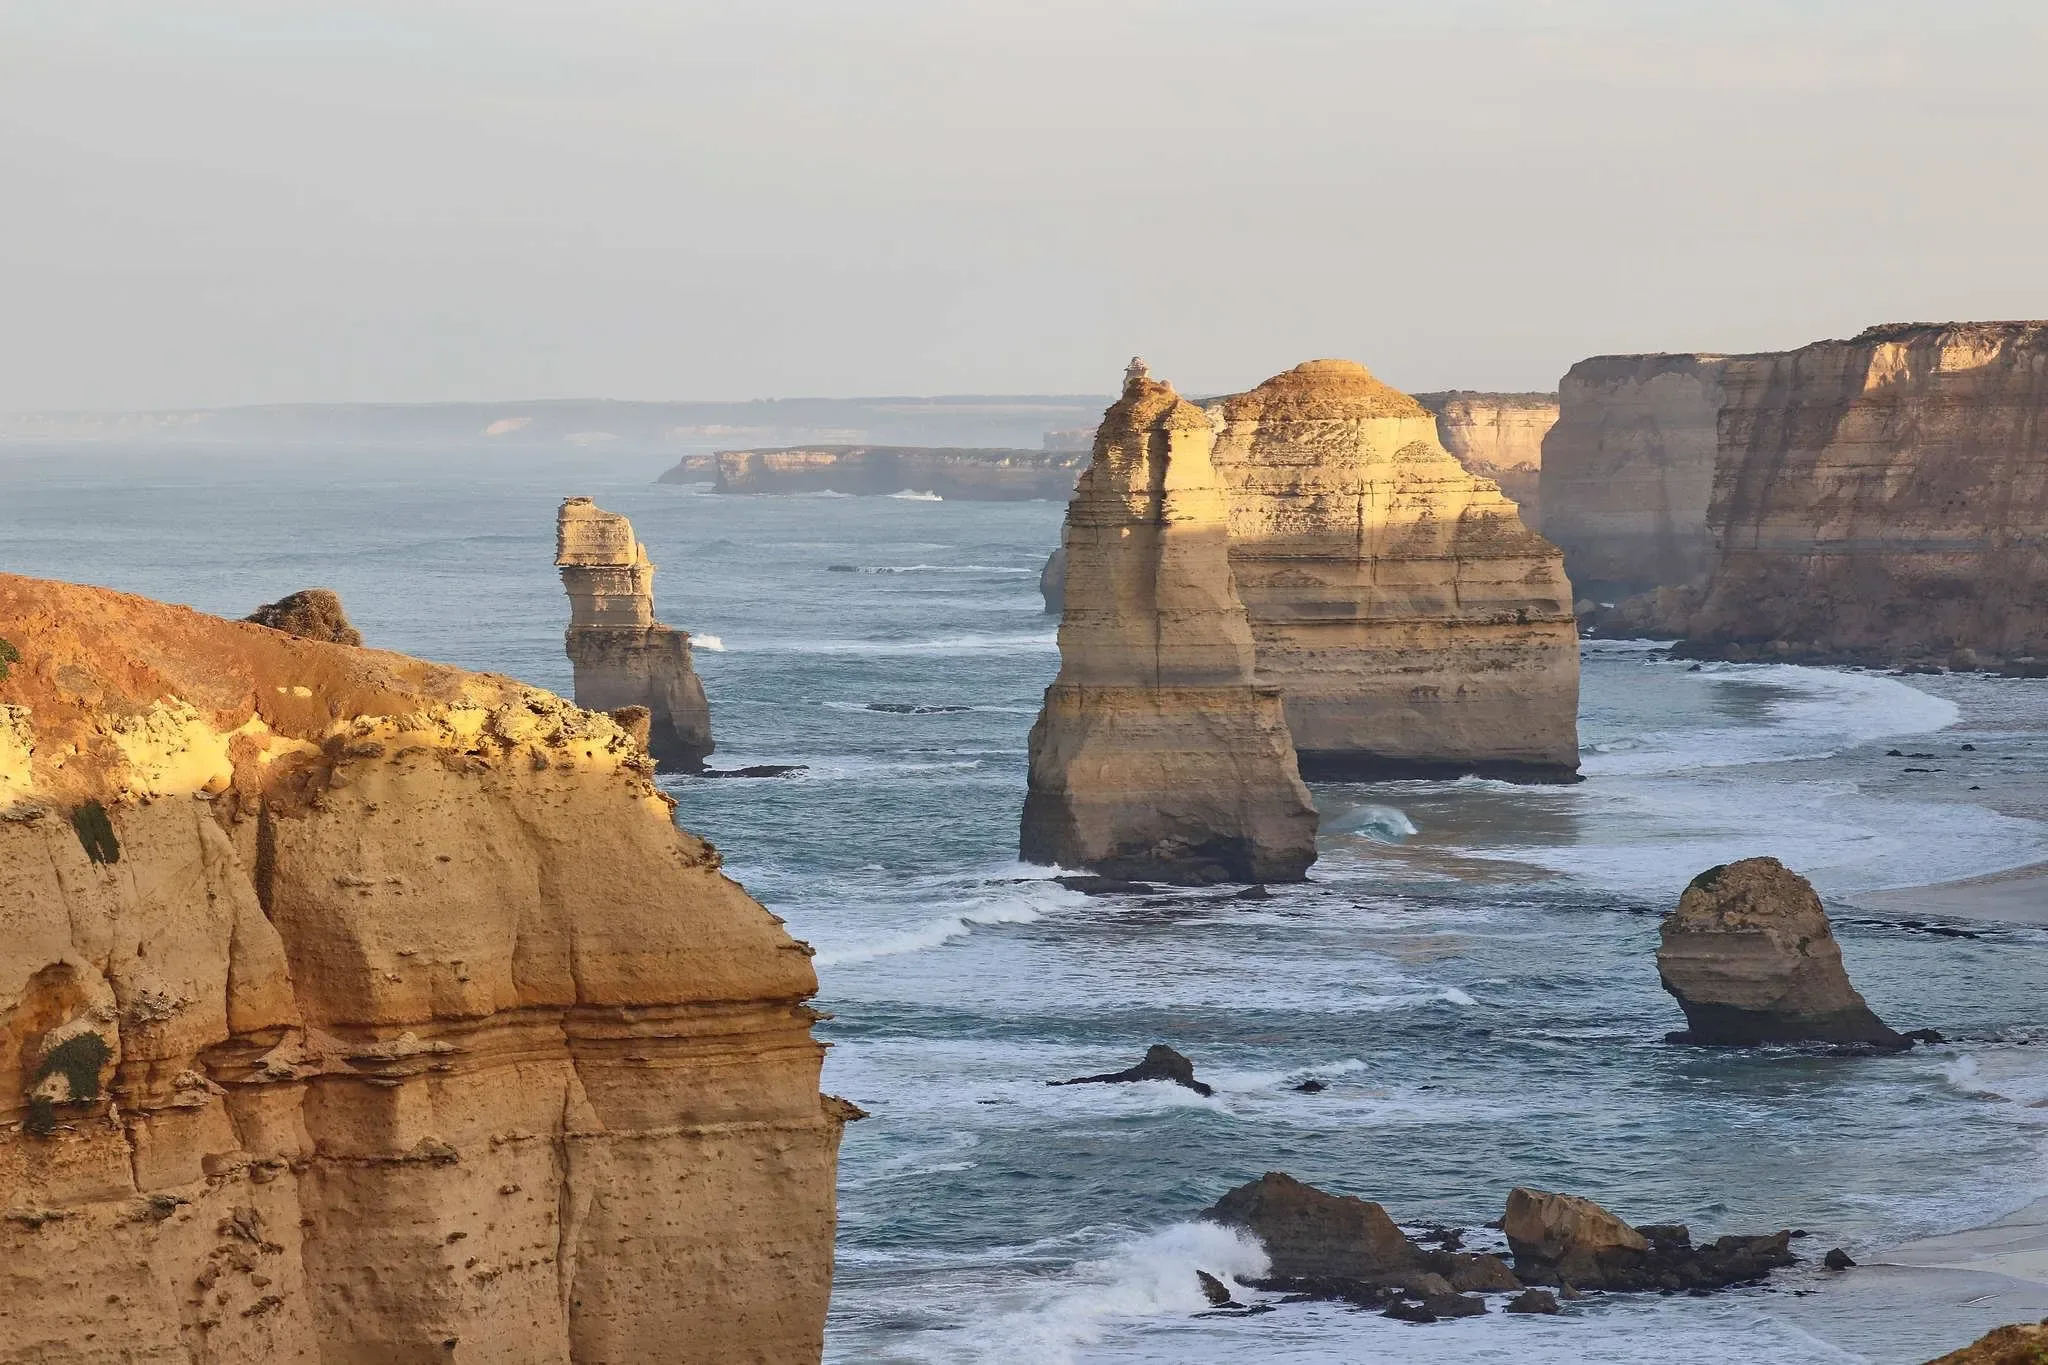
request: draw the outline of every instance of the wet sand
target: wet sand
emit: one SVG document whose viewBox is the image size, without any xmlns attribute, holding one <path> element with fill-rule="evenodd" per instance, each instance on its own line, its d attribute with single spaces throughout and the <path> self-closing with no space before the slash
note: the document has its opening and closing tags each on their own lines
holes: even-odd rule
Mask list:
<svg viewBox="0 0 2048 1365">
<path fill-rule="evenodd" d="M 1890 917 L 1934 916 L 2048 927 L 2048 863 L 1965 880 L 1914 888 L 1859 893 L 1848 900 L 1859 908 Z"/>
</svg>

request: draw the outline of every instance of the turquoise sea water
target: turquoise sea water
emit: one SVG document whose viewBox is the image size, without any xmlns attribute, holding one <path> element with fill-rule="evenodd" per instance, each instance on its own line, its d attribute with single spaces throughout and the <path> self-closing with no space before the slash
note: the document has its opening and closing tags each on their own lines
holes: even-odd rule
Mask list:
<svg viewBox="0 0 2048 1365">
<path fill-rule="evenodd" d="M 1988 811 L 1968 789 L 1973 766 L 2048 773 L 2048 683 L 1888 676 L 1779 666 L 1689 668 L 1639 646 L 1588 645 L 1581 721 L 1588 781 L 1565 789 L 1472 782 L 1319 787 L 1326 828 L 1312 882 L 1252 903 L 1214 892 L 1090 900 L 1013 861 L 1027 729 L 1058 657 L 1035 583 L 1062 509 L 907 498 L 728 499 L 651 481 L 660 469 L 562 461 L 0 451 L 0 569 L 104 584 L 234 615 L 303 585 L 335 587 L 370 643 L 566 689 L 565 602 L 551 565 L 554 505 L 573 492 L 630 516 L 656 563 L 660 615 L 695 632 L 724 765 L 801 762 L 804 775 L 761 781 L 667 780 L 684 823 L 716 841 L 733 873 L 818 949 L 829 1089 L 869 1109 L 843 1147 L 839 1265 L 827 1354 L 841 1361 L 1923 1360 L 1998 1321 L 1995 1308 L 1901 1302 L 1880 1315 L 1828 1308 L 1833 1290 L 1818 1271 L 1717 1298 L 1591 1302 L 1553 1321 L 1500 1317 L 1417 1328 L 1330 1306 L 1291 1306 L 1248 1320 L 1205 1318 L 1192 1270 L 1250 1273 L 1257 1250 L 1190 1218 L 1229 1186 L 1272 1168 L 1384 1202 L 1401 1220 L 1484 1223 L 1518 1182 L 1585 1192 L 1638 1221 L 1687 1221 L 1700 1233 L 1805 1227 L 1811 1253 L 1973 1225 L 2048 1190 L 2048 1036 L 2048 933 L 1992 926 L 1948 938 L 1849 909 L 1855 892 L 1973 874 L 2048 857 L 2048 828 Z M 1872 1004 L 1895 1026 L 1936 1025 L 1956 1041 L 1896 1058 L 1676 1049 L 1660 1039 L 1681 1021 L 1653 969 L 1657 916 L 1704 866 L 1767 852 L 1812 875 L 1834 904 L 1847 962 Z M 1157 1040 L 1190 1054 L 1215 1097 L 1158 1085 L 1047 1089 L 1044 1080 L 1120 1068 Z M 1938 773 L 1906 780 L 1891 747 L 1938 754 Z M 868 709 L 871 703 L 967 708 L 912 716 Z"/>
</svg>

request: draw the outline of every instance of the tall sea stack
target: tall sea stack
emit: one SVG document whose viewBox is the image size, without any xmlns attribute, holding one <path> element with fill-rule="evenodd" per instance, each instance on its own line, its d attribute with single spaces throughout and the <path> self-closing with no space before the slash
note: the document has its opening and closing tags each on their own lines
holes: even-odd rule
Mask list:
<svg viewBox="0 0 2048 1365">
<path fill-rule="evenodd" d="M 2038 666 L 2048 662 L 2048 321 L 1880 325 L 1848 341 L 1820 341 L 1791 352 L 1734 358 L 1726 367 L 1712 502 L 1707 517 L 1719 554 L 1704 601 L 1691 619 L 1686 648 L 1698 654 L 1886 665 L 1919 661 Z"/>
<path fill-rule="evenodd" d="M 816 1362 L 832 1280 L 836 1149 L 849 1106 L 820 1096 L 809 952 L 720 870 L 716 850 L 675 825 L 646 753 L 610 719 L 511 680 L 293 636 L 119 593 L 0 575 L 0 873 L 0 1360 L 56 1365 L 122 1362 L 315 1365 Z"/>
<path fill-rule="evenodd" d="M 692 664 L 688 633 L 654 622 L 652 599 L 653 566 L 626 517 L 598 509 L 588 497 L 566 498 L 558 514 L 557 563 L 572 606 L 565 647 L 574 669 L 574 696 L 578 706 L 607 711 L 639 706 L 649 713 L 648 749 L 662 765 L 685 772 L 700 772 L 713 746 L 707 697 Z"/>
<path fill-rule="evenodd" d="M 1536 781 L 1572 780 L 1577 774 L 1578 639 L 1560 552 L 1522 524 L 1515 506 L 1493 482 L 1470 474 L 1438 442 L 1436 421 L 1422 405 L 1350 361 L 1317 359 L 1218 404 L 1214 468 L 1228 498 L 1230 559 L 1256 642 L 1257 679 L 1283 691 L 1289 728 L 1304 776 L 1332 780 L 1477 774 Z"/>
<path fill-rule="evenodd" d="M 1019 845 L 1023 859 L 1122 876 L 1184 882 L 1300 880 L 1315 856 L 1316 815 L 1297 769 L 1279 691 L 1255 680 L 1251 631 L 1231 574 L 1226 506 L 1210 460 L 1214 437 L 1207 415 L 1133 363 L 1122 396 L 1106 413 L 1067 512 L 1065 608 L 1059 632 L 1061 668 L 1029 737 L 1029 785 Z"/>
</svg>

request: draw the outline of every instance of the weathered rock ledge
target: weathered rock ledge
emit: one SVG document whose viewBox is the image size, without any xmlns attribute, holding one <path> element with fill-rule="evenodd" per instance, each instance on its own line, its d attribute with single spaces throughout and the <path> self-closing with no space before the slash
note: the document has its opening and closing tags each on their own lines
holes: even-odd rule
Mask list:
<svg viewBox="0 0 2048 1365">
<path fill-rule="evenodd" d="M 628 1360 L 788 1362 L 818 1358 L 830 1283 L 837 1137 L 850 1107 L 819 1096 L 809 951 L 720 871 L 715 849 L 675 828 L 644 751 L 612 721 L 510 680 L 285 635 L 111 592 L 0 575 L 0 632 L 14 657 L 0 678 L 0 1208 L 0 1360 L 278 1362 L 361 1365 L 467 1359 L 553 1365 Z"/>
</svg>

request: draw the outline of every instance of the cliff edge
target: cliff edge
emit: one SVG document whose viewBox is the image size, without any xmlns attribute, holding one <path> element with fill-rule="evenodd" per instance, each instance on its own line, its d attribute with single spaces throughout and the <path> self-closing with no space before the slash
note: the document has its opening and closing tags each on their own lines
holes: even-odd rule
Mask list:
<svg viewBox="0 0 2048 1365">
<path fill-rule="evenodd" d="M 0 1361 L 359 1362 L 811 1361 L 819 1357 L 831 1273 L 836 1149 L 845 1107 L 819 1095 L 809 952 L 720 871 L 715 849 L 675 827 L 644 752 L 611 720 L 514 681 L 292 636 L 111 592 L 0 574 L 0 931 Z"/>
<path fill-rule="evenodd" d="M 1945 660 L 1976 666 L 2048 658 L 2048 321 L 1881 325 L 1848 340 L 1822 341 L 1785 353 L 1734 358 L 1724 372 L 1717 469 L 1707 518 L 1719 554 L 1704 600 L 1689 622 L 1687 650 L 1699 654 L 1873 664 Z"/>
</svg>

